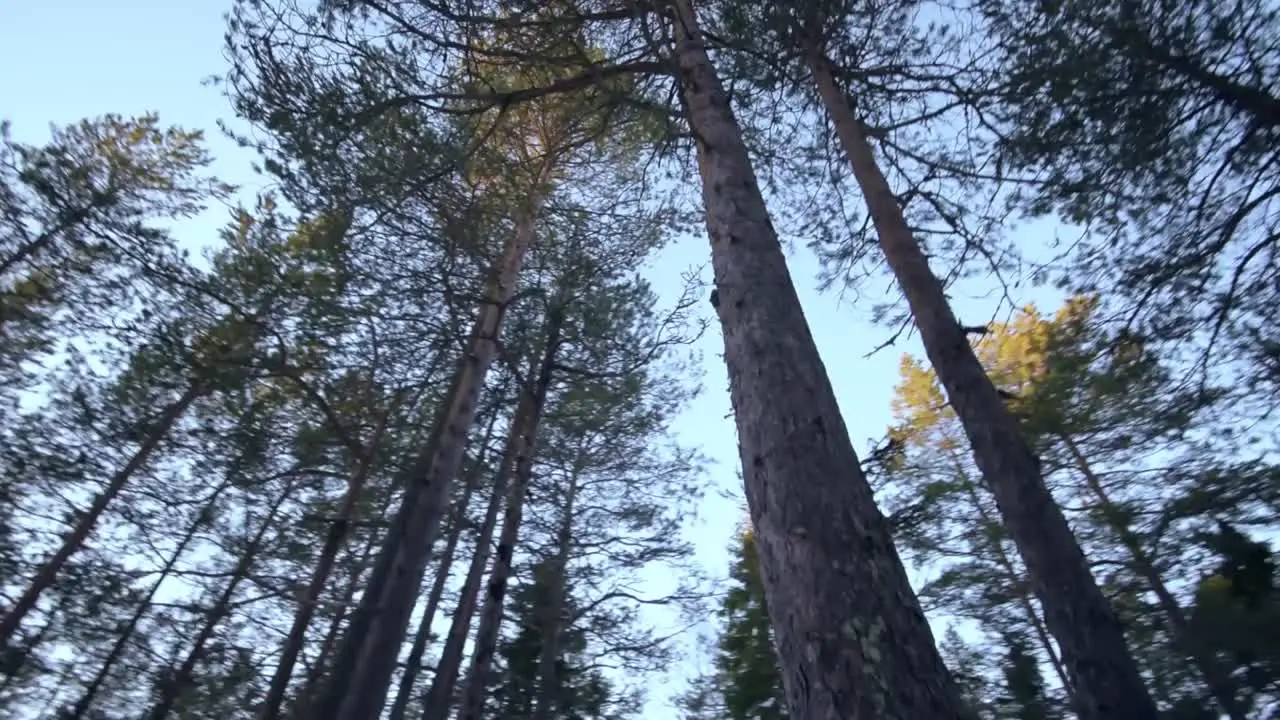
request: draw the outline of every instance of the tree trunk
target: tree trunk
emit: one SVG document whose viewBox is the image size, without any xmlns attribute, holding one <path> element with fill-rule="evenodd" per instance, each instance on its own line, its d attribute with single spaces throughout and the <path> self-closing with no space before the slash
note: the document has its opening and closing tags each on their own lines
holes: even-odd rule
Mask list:
<svg viewBox="0 0 1280 720">
<path fill-rule="evenodd" d="M 312 717 L 310 708 L 320 690 L 322 680 L 339 638 L 340 631 L 348 614 L 347 609 L 352 607 L 354 597 L 359 586 L 361 577 L 375 555 L 379 544 L 375 538 L 370 538 L 364 545 L 354 566 L 351 575 L 335 605 L 335 609 L 323 639 L 315 661 L 309 669 L 306 678 L 296 696 L 295 705 L 290 716 L 305 720 Z M 385 517 L 389 512 L 394 496 L 389 491 L 375 516 Z"/>
<path fill-rule="evenodd" d="M 409 702 L 413 695 L 413 689 L 422 668 L 422 660 L 429 640 L 431 627 L 450 575 L 453 561 L 462 532 L 468 525 L 468 511 L 471 499 L 484 468 L 485 454 L 477 458 L 475 468 L 468 478 L 462 497 L 453 509 L 449 523 L 450 527 L 446 543 L 412 647 L 389 716 L 389 720 L 403 720 Z M 490 422 L 482 447 L 487 449 L 495 422 Z"/>
<path fill-rule="evenodd" d="M 464 646 L 477 605 L 499 509 L 505 496 L 506 511 L 493 572 L 489 584 L 491 596 L 495 580 L 504 564 L 509 569 L 511 553 L 519 523 L 532 465 L 534 448 L 543 410 L 552 380 L 564 317 L 561 309 L 553 308 L 548 311 L 547 341 L 534 386 L 522 388 L 520 403 L 510 431 L 499 471 L 494 482 L 492 498 L 476 543 L 476 548 L 443 651 L 424 704 L 423 720 L 445 720 L 448 716 L 461 668 Z M 485 632 L 487 615 L 482 613 L 479 633 Z M 481 640 L 478 633 L 475 648 L 478 656 Z"/>
<path fill-rule="evenodd" d="M 1059 438 L 1084 478 L 1089 489 L 1095 496 L 1106 520 L 1132 558 L 1133 568 L 1150 586 L 1169 624 L 1178 645 L 1188 652 L 1214 698 L 1231 720 L 1246 720 L 1246 714 L 1237 701 L 1234 686 L 1229 676 L 1195 638 L 1180 604 L 1164 582 L 1161 575 L 1122 515 L 1111 500 L 1099 477 L 1093 470 L 1087 458 L 1069 434 L 1060 432 Z"/>
<path fill-rule="evenodd" d="M 66 720 L 81 720 L 87 716 L 99 692 L 132 639 L 138 625 L 151 607 L 151 602 L 200 530 L 206 525 L 214 510 L 214 504 L 228 486 L 224 485 L 211 496 L 197 518 L 188 529 L 160 570 L 157 580 L 152 584 L 125 626 L 95 675 L 77 701 Z"/>
<path fill-rule="evenodd" d="M 1071 675 L 1082 720 L 1156 720 L 1156 708 L 1127 649 L 1120 623 L 1092 577 L 1080 547 L 1043 481 L 1039 462 L 981 365 L 947 302 L 941 282 L 934 276 L 876 162 L 861 125 L 835 81 L 829 60 L 817 49 L 810 46 L 808 61 L 823 104 L 833 121 L 876 228 L 883 253 L 907 299 L 926 352 L 971 443 L 976 462 L 993 493 L 1005 525 L 1023 557 L 1033 585 Z"/>
<path fill-rule="evenodd" d="M 137 471 L 142 468 L 185 412 L 204 391 L 200 386 L 192 383 L 178 399 L 167 407 L 141 444 L 122 469 L 113 475 L 108 484 L 79 519 L 58 550 L 41 567 L 27 588 L 0 622 L 0 649 L 8 647 L 25 616 L 35 608 L 40 596 L 55 580 L 57 575 L 66 563 L 84 544 L 108 506 L 118 497 Z"/>
<path fill-rule="evenodd" d="M 193 676 L 196 665 L 204 654 L 205 647 L 218 625 L 229 613 L 231 603 L 239 586 L 247 577 L 257 559 L 265 537 L 270 532 L 278 529 L 275 522 L 277 515 L 288 499 L 292 497 L 294 484 L 290 482 L 274 501 L 238 561 L 225 588 L 206 615 L 206 620 L 179 669 L 164 683 L 160 698 L 147 716 L 147 720 L 165 720 L 179 699 L 197 684 Z"/>
<path fill-rule="evenodd" d="M 306 590 L 301 599 L 270 684 L 259 718 L 266 720 L 278 715 L 293 674 L 294 665 L 301 650 L 317 604 L 345 540 L 358 503 L 370 473 L 387 424 L 390 409 L 382 412 L 367 447 L 362 448 L 362 453 L 334 521 L 330 525 L 325 541 Z"/>
<path fill-rule="evenodd" d="M 562 680 L 559 676 L 558 670 L 565 617 L 565 594 L 567 590 L 567 566 L 573 538 L 574 507 L 578 488 L 578 476 L 575 471 L 570 477 L 563 510 L 564 516 L 557 535 L 557 552 L 548 570 L 550 575 L 546 583 L 547 596 L 541 619 L 542 641 L 540 651 L 538 674 L 538 684 L 533 715 L 533 720 L 552 720 L 559 705 L 559 696 Z"/>
<path fill-rule="evenodd" d="M 1070 705 L 1074 706 L 1074 689 L 1057 650 L 1043 621 L 1025 589 L 1020 589 L 1016 597 L 1028 622 L 1049 659 L 1054 671 L 1063 687 Z M 991 516 L 979 495 L 975 485 L 954 456 L 950 456 L 956 472 L 964 485 L 966 492 L 984 524 L 988 525 L 997 524 Z M 999 540 L 992 539 L 991 548 L 1011 584 L 1021 584 L 1021 575 Z"/>
<path fill-rule="evenodd" d="M 958 690 L 939 656 L 929 627 L 856 456 L 828 378 L 787 269 L 785 257 L 769 217 L 739 127 L 707 53 L 690 0 L 668 0 L 674 15 L 681 94 L 695 138 L 715 277 L 714 301 L 721 324 L 747 498 L 759 545 L 761 569 L 792 719 L 801 720 L 896 718 L 903 720 L 952 720 L 966 716 Z"/>
<path fill-rule="evenodd" d="M 534 227 L 546 193 L 539 187 L 533 190 L 528 204 L 516 218 L 516 228 L 492 271 L 486 300 L 480 309 L 435 447 L 412 472 L 403 503 L 394 520 L 371 577 L 337 653 L 335 664 L 314 720 L 367 720 L 381 713 L 426 566 L 430 548 L 434 545 L 453 481 L 457 473 L 484 380 L 496 354 L 496 343 L 507 304 L 512 300 L 521 265 L 534 239 Z M 537 176 L 544 183 L 553 167 L 549 157 Z"/>
</svg>

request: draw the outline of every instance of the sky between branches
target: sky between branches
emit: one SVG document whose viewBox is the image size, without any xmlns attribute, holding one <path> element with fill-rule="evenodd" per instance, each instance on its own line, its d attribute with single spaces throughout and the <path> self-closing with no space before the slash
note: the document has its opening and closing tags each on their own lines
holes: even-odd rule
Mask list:
<svg viewBox="0 0 1280 720">
<path fill-rule="evenodd" d="M 47 140 L 49 125 L 62 125 L 110 112 L 129 116 L 155 110 L 164 124 L 204 130 L 215 161 L 213 171 L 223 180 L 240 186 L 239 198 L 247 204 L 267 183 L 250 168 L 255 155 L 220 136 L 216 120 L 232 120 L 229 106 L 216 88 L 202 86 L 201 80 L 224 69 L 222 52 L 225 0 L 112 0 L 46 0 L 41 3 L 0 0 L 0 117 L 12 120 L 14 140 L 38 145 Z M 817 291 L 817 261 L 799 242 L 790 257 L 791 271 L 856 449 L 863 454 L 892 421 L 889 406 L 901 352 L 923 355 L 916 337 L 902 337 L 895 346 L 865 357 L 893 333 L 870 322 L 870 309 L 889 286 L 883 277 L 867 284 L 857 303 Z M 713 485 L 700 510 L 700 521 L 687 531 L 698 548 L 698 560 L 717 578 L 727 574 L 729 540 L 742 517 L 735 434 L 727 391 L 718 326 L 713 324 L 696 349 L 702 357 L 704 391 L 672 427 L 683 443 L 699 446 L 714 462 L 706 479 Z M 680 294 L 680 273 L 701 268 L 709 280 L 707 239 L 702 235 L 680 238 L 651 261 L 648 278 L 667 306 Z M 969 324 L 1007 317 L 1009 307 L 1000 307 L 997 288 L 971 281 L 951 293 L 958 317 Z M 228 216 L 225 208 L 215 206 L 199 217 L 174 226 L 175 237 L 194 252 L 213 241 Z M 666 699 L 699 664 L 690 659 L 667 678 L 656 677 L 643 720 L 664 720 L 672 715 Z M 1046 221 L 1025 228 L 1017 234 L 1025 249 L 1044 247 L 1054 234 L 1068 231 Z M 1045 310 L 1055 309 L 1062 295 L 1050 288 L 1022 286 L 1013 299 L 1019 303 L 1033 302 Z M 714 321 L 709 302 L 698 311 Z M 691 632 L 684 643 L 692 650 L 696 636 Z"/>
</svg>

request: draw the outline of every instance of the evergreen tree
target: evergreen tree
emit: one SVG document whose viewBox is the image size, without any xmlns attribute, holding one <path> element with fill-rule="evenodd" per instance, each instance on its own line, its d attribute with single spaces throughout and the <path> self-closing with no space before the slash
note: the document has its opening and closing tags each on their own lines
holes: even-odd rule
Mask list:
<svg viewBox="0 0 1280 720">
<path fill-rule="evenodd" d="M 749 527 L 741 533 L 730 575 L 731 587 L 726 595 L 721 613 L 724 620 L 716 660 L 719 690 L 722 694 L 727 718 L 733 720 L 783 720 L 788 717 L 786 699 L 769 619 L 753 532 Z"/>
<path fill-rule="evenodd" d="M 1227 376 L 1239 387 L 1237 413 L 1269 409 L 1274 403 L 1275 360 L 1274 205 L 1278 186 L 1273 172 L 1280 121 L 1276 70 L 1280 52 L 1272 42 L 1280 23 L 1270 3 L 1250 1 L 1230 7 L 1202 0 L 1105 2 L 1082 0 L 1048 3 L 1003 0 L 979 3 L 995 58 L 999 91 L 990 100 L 991 119 L 1001 127 L 1000 164 L 1023 179 L 1013 196 L 1016 206 L 1034 215 L 1055 214 L 1091 230 L 1061 282 L 1075 289 L 1114 291 L 1113 299 L 1153 341 L 1173 343 L 1190 357 L 1203 382 Z"/>
<path fill-rule="evenodd" d="M 1005 694 L 1001 703 L 1001 716 L 1014 720 L 1046 720 L 1059 716 L 1052 711 L 1038 660 L 1031 652 L 1025 639 L 1012 634 L 1005 641 L 1007 647 L 1003 670 Z"/>
<path fill-rule="evenodd" d="M 531 566 L 531 582 L 516 589 L 512 594 L 509 612 L 512 617 L 513 631 L 498 650 L 504 672 L 497 676 L 491 704 L 494 718 L 533 717 L 540 700 L 538 679 L 547 631 L 545 626 L 546 606 L 555 601 L 548 559 Z M 581 628 L 569 627 L 559 631 L 554 662 L 558 685 L 555 706 L 547 716 L 556 720 L 604 720 L 627 716 L 612 706 L 612 687 L 599 669 L 592 667 L 587 654 L 587 635 Z M 576 604 L 570 597 L 561 610 L 570 617 L 578 611 Z"/>
<path fill-rule="evenodd" d="M 1074 298 L 1050 320 L 1029 309 L 1006 325 L 993 327 L 977 348 L 986 366 L 1005 391 L 1024 431 L 1043 459 L 1055 494 L 1073 509 L 1070 516 L 1094 566 L 1103 570 L 1104 589 L 1125 621 L 1127 637 L 1160 704 L 1167 710 L 1212 702 L 1244 717 L 1253 701 L 1242 698 L 1233 672 L 1213 650 L 1213 642 L 1191 630 L 1190 610 L 1197 569 L 1206 573 L 1200 536 L 1215 517 L 1230 516 L 1266 528 L 1269 522 L 1253 519 L 1270 494 L 1264 475 L 1235 474 L 1234 442 L 1206 442 L 1199 432 L 1215 423 L 1211 396 L 1181 387 L 1156 351 L 1128 333 L 1108 330 L 1096 299 Z M 954 419 L 932 375 L 913 359 L 903 359 L 903 379 L 895 405 L 900 420 L 892 434 L 902 445 L 903 455 L 883 472 L 885 502 L 893 509 L 900 541 L 921 566 L 946 562 L 922 594 L 930 608 L 976 620 L 994 636 L 988 641 L 1006 648 L 1008 635 L 1035 640 L 1036 655 L 1054 671 L 1070 708 L 1076 690 L 1059 665 L 1056 645 L 1047 636 L 1038 603 L 1027 595 L 1025 572 L 993 517 L 991 498 L 961 453 Z M 1223 482 L 1255 483 L 1250 495 L 1262 501 L 1224 506 L 1208 500 Z"/>
<path fill-rule="evenodd" d="M 692 2 L 674 0 L 639 10 L 570 2 L 537 8 L 479 6 L 464 16 L 434 5 L 423 10 L 402 4 L 326 3 L 316 16 L 243 3 L 231 30 L 237 90 L 251 116 L 276 131 L 281 147 L 311 142 L 336 164 L 348 159 L 322 143 L 391 121 L 406 108 L 432 111 L 456 102 L 474 112 L 510 107 L 559 94 L 604 89 L 610 107 L 668 110 L 677 96 L 696 150 L 716 285 L 713 301 L 720 319 L 740 440 L 743 471 L 793 713 L 828 713 L 850 702 L 870 712 L 896 712 L 895 703 L 930 708 L 937 717 L 958 717 L 957 698 L 919 608 L 910 601 L 912 591 L 843 426 L 829 382 L 804 318 L 744 137 L 713 63 Z M 536 33 L 536 50 L 517 54 L 517 60 L 553 62 L 563 78 L 540 86 L 465 92 L 440 81 L 486 56 L 503 59 L 486 41 L 489 28 Z M 286 36 L 300 34 L 333 50 L 335 56 L 316 68 L 313 51 L 278 53 L 264 48 L 301 47 Z M 299 98 L 329 96 L 326 113 L 311 113 Z M 337 120 L 339 132 L 315 132 L 317 119 Z M 382 73 L 370 84 L 365 62 L 376 57 Z M 430 58 L 444 67 L 424 67 L 407 58 Z M 654 42 L 653 24 L 663 27 L 667 41 Z M 898 691 L 911 686 L 911 699 Z M 633 82 L 610 84 L 625 76 Z"/>
</svg>

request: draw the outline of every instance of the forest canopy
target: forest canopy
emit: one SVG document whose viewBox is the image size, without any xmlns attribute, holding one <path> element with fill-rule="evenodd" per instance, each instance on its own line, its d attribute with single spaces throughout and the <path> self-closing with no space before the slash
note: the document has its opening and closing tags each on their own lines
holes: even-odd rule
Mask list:
<svg viewBox="0 0 1280 720">
<path fill-rule="evenodd" d="M 185 128 L 103 107 L 32 142 L 0 125 L 0 720 L 370 720 L 784 720 L 1280 719 L 1280 609 L 1274 552 L 1280 497 L 1277 451 L 1280 59 L 1278 10 L 1267 2 L 978 0 L 959 4 L 906 0 L 555 0 L 547 2 L 408 0 L 229 0 L 216 86 L 235 121 Z M 214 132 L 250 151 L 263 189 L 252 193 L 216 176 Z M 722 475 L 733 471 L 737 514 L 712 516 Z M 671 263 L 693 246 L 708 263 L 702 274 Z M 818 351 L 843 335 L 855 336 L 853 357 Z M 840 311 L 819 321 L 811 285 Z M 869 423 L 881 437 L 865 448 L 851 430 Z M 714 463 L 710 445 L 736 446 L 738 458 Z M 899 355 L 896 378 L 866 370 Z"/>
</svg>

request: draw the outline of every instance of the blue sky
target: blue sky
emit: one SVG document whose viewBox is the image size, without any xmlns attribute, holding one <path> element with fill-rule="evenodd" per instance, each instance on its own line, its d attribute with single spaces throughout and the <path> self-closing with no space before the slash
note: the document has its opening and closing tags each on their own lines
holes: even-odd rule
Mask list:
<svg viewBox="0 0 1280 720">
<path fill-rule="evenodd" d="M 252 154 L 219 136 L 214 121 L 232 116 L 217 88 L 200 86 L 202 79 L 223 69 L 222 38 L 227 0 L 42 0 L 0 0 L 0 118 L 11 119 L 17 140 L 35 143 L 45 140 L 50 123 L 61 125 L 107 112 L 134 115 L 156 110 L 164 123 L 206 129 L 216 162 L 214 170 L 222 179 L 240 185 L 248 198 L 263 182 L 251 172 Z M 869 306 L 857 309 L 816 291 L 817 262 L 803 250 L 792 256 L 791 267 L 804 307 L 837 394 L 856 449 L 863 452 L 873 438 L 882 436 L 890 419 L 889 402 L 896 379 L 900 351 L 919 349 L 914 339 L 868 358 L 867 353 L 888 337 L 888 331 L 869 322 Z M 716 463 L 709 477 L 716 489 L 740 494 L 736 478 L 736 442 L 720 352 L 719 330 L 713 326 L 699 348 L 705 364 L 706 391 L 672 428 L 683 442 L 700 446 Z M 741 517 L 736 501 L 709 491 L 699 526 L 691 530 L 699 546 L 699 559 L 715 574 L 722 574 L 728 561 L 726 547 Z M 705 264 L 708 252 L 705 237 L 684 239 L 655 259 L 651 276 L 659 292 L 673 302 L 680 271 Z M 219 207 L 176 227 L 179 238 L 196 246 L 212 242 L 226 215 Z M 995 308 L 991 302 L 957 295 L 957 312 L 972 323 L 989 317 Z M 1052 307 L 1057 294 L 1043 290 L 1016 299 Z M 1025 239 L 1038 244 L 1054 231 L 1053 225 L 1037 224 Z M 648 717 L 669 717 L 658 692 Z M 877 292 L 886 287 L 882 280 L 868 289 Z M 710 315 L 708 303 L 701 310 Z"/>
</svg>

